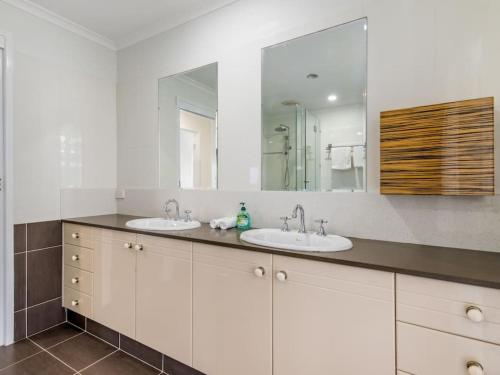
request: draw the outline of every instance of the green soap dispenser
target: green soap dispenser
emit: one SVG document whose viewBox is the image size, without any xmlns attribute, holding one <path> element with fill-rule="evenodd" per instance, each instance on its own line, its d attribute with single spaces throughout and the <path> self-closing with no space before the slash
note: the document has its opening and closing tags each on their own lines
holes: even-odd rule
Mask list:
<svg viewBox="0 0 500 375">
<path fill-rule="evenodd" d="M 238 229 L 242 230 L 246 230 L 251 228 L 251 217 L 247 210 L 245 206 L 245 202 L 240 202 L 241 207 L 240 211 L 237 216 L 237 220 L 236 225 Z"/>
</svg>

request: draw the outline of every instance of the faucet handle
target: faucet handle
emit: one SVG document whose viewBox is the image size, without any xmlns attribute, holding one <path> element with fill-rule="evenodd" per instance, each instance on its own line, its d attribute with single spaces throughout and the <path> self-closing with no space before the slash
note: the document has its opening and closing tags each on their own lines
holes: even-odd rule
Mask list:
<svg viewBox="0 0 500 375">
<path fill-rule="evenodd" d="M 279 218 L 282 220 L 283 220 L 282 226 L 280 231 L 287 232 L 289 231 L 288 220 L 292 219 L 291 218 L 287 216 L 283 216 Z"/>
<path fill-rule="evenodd" d="M 193 212 L 190 210 L 185 210 L 184 213 L 185 213 L 185 217 L 184 221 L 187 222 L 191 222 L 192 220 L 191 216 L 189 215 Z"/>
<path fill-rule="evenodd" d="M 326 225 L 328 224 L 328 220 L 323 219 L 319 219 L 314 221 L 316 223 L 320 223 L 318 232 L 315 233 L 318 235 L 323 236 L 327 236 L 326 229 Z"/>
</svg>

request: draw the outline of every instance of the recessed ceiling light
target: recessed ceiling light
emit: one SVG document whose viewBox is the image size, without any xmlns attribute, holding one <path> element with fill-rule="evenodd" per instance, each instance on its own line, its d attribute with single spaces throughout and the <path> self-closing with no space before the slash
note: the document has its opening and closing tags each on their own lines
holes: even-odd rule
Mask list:
<svg viewBox="0 0 500 375">
<path fill-rule="evenodd" d="M 314 73 L 311 73 L 307 75 L 306 78 L 309 79 L 316 79 L 320 76 L 319 75 Z"/>
<path fill-rule="evenodd" d="M 337 96 L 335 95 L 329 95 L 327 99 L 329 99 L 327 100 L 333 102 L 337 100 Z"/>
</svg>

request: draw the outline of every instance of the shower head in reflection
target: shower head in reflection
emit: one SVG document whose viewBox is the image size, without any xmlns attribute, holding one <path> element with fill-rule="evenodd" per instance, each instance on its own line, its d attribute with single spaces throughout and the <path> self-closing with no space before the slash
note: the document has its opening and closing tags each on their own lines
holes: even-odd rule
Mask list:
<svg viewBox="0 0 500 375">
<path fill-rule="evenodd" d="M 288 132 L 289 130 L 289 126 L 281 124 L 279 126 L 274 129 L 277 132 Z"/>
</svg>

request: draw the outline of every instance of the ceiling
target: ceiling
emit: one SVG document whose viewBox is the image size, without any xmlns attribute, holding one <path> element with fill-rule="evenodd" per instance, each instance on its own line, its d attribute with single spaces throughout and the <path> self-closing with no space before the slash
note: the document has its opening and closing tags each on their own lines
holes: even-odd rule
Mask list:
<svg viewBox="0 0 500 375">
<path fill-rule="evenodd" d="M 201 16 L 235 1 L 236 0 L 16 0 L 19 6 L 33 5 L 40 7 L 81 26 L 110 40 L 119 48 L 133 44 Z"/>
<path fill-rule="evenodd" d="M 296 109 L 282 105 L 283 101 L 290 101 L 297 102 L 309 109 L 314 110 L 324 109 L 335 106 L 364 103 L 366 87 L 366 19 L 361 19 L 320 32 L 302 37 L 265 49 L 263 57 L 262 90 L 262 103 L 264 114 L 278 114 Z M 318 78 L 308 80 L 307 75 L 312 73 L 317 74 Z M 331 95 L 335 95 L 338 99 L 331 103 L 327 98 Z"/>
</svg>

